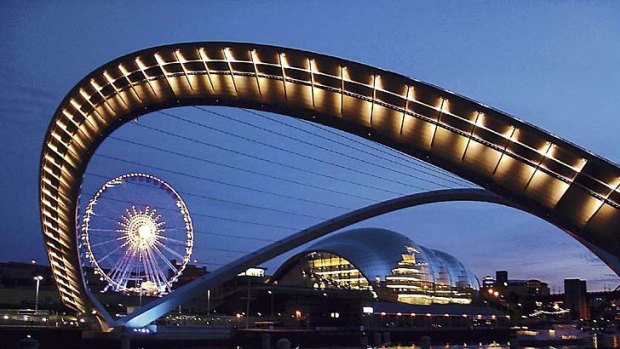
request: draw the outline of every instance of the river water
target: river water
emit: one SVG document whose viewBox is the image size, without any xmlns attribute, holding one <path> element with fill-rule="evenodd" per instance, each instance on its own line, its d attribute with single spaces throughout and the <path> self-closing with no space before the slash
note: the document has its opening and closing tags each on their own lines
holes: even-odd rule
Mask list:
<svg viewBox="0 0 620 349">
<path fill-rule="evenodd" d="M 598 335 L 593 335 L 590 340 L 580 344 L 568 345 L 560 345 L 520 346 L 520 348 L 527 349 L 549 348 L 550 349 L 593 349 L 616 348 L 620 348 L 620 335 Z M 506 343 L 477 344 L 467 343 L 459 344 L 447 343 L 444 345 L 433 345 L 431 349 L 508 349 L 511 347 Z M 401 345 L 392 346 L 381 347 L 387 349 L 420 349 L 420 345 L 409 345 L 405 346 Z"/>
</svg>

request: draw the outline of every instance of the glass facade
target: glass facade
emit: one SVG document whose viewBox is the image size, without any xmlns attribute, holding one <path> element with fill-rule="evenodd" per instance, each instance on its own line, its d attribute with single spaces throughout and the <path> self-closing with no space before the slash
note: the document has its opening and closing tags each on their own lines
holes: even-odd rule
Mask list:
<svg viewBox="0 0 620 349">
<path fill-rule="evenodd" d="M 402 255 L 402 259 L 391 271 L 391 275 L 386 276 L 385 286 L 397 294 L 397 300 L 404 303 L 415 304 L 440 304 L 454 303 L 469 304 L 479 288 L 478 279 L 469 271 L 454 257 L 444 252 L 430 249 L 420 246 L 409 245 L 405 247 L 409 253 Z"/>
<path fill-rule="evenodd" d="M 389 230 L 366 228 L 352 230 L 336 234 L 320 241 L 287 262 L 275 273 L 274 278 L 279 284 L 312 287 L 318 289 L 342 289 L 371 291 L 378 298 L 412 304 L 445 304 L 450 303 L 469 304 L 479 289 L 478 279 L 458 259 L 444 252 L 420 246 L 401 234 Z"/>
<path fill-rule="evenodd" d="M 281 285 L 285 284 L 309 287 L 316 289 L 337 289 L 360 290 L 373 290 L 368 281 L 362 274 L 358 268 L 344 258 L 335 254 L 327 252 L 311 252 L 298 259 L 296 265 L 277 282 Z"/>
</svg>

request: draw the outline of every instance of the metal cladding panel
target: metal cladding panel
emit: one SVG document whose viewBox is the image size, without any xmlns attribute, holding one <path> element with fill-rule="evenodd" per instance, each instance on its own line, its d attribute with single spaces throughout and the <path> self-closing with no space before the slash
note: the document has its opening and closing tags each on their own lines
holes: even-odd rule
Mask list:
<svg viewBox="0 0 620 349">
<path fill-rule="evenodd" d="M 612 230 L 616 233 L 620 233 L 620 216 L 617 215 L 617 209 L 607 204 L 601 204 L 599 200 L 596 204 L 596 214 L 592 216 L 591 220 L 588 223 L 589 230 L 583 235 L 585 239 L 598 246 L 605 246 L 605 249 L 610 250 L 620 250 L 620 240 L 616 239 L 609 239 L 610 234 L 606 231 Z"/>
<path fill-rule="evenodd" d="M 83 174 L 93 153 L 109 134 L 133 118 L 156 110 L 183 105 L 220 105 L 251 108 L 307 119 L 372 139 L 441 167 L 513 201 L 565 230 L 585 243 L 616 271 L 620 272 L 618 226 L 620 215 L 620 167 L 538 128 L 492 108 L 439 88 L 401 75 L 358 63 L 305 51 L 265 45 L 224 42 L 197 42 L 154 47 L 120 57 L 95 70 L 79 82 L 59 105 L 46 134 L 40 162 L 40 204 L 43 233 L 47 246 L 51 241 L 57 248 L 47 251 L 55 275 L 66 274 L 71 287 L 66 287 L 59 283 L 59 289 L 67 305 L 81 312 L 91 311 L 92 305 L 87 296 L 80 271 L 76 240 L 75 211 Z"/>
</svg>

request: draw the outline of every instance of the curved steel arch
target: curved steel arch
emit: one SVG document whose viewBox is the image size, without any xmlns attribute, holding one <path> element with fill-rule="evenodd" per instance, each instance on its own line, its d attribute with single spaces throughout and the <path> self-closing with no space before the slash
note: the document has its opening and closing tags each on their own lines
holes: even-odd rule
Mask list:
<svg viewBox="0 0 620 349">
<path fill-rule="evenodd" d="M 413 194 L 370 205 L 325 221 L 305 229 L 244 256 L 190 283 L 183 286 L 166 296 L 151 302 L 135 312 L 117 321 L 115 326 L 133 328 L 144 327 L 177 307 L 185 302 L 198 296 L 208 289 L 212 289 L 249 268 L 258 265 L 304 244 L 340 229 L 376 216 L 406 208 L 435 203 L 465 201 L 493 203 L 515 208 L 528 212 L 529 211 L 503 198 L 483 189 L 447 189 Z M 597 254 L 602 251 L 577 237 L 577 239 Z"/>
<path fill-rule="evenodd" d="M 85 169 L 96 148 L 111 132 L 133 118 L 160 109 L 183 105 L 223 105 L 260 109 L 314 121 L 369 138 L 422 159 L 459 175 L 527 208 L 533 213 L 562 228 L 581 241 L 596 247 L 599 255 L 616 273 L 620 273 L 620 241 L 615 234 L 620 224 L 620 167 L 531 125 L 489 107 L 414 79 L 369 66 L 337 58 L 299 50 L 256 44 L 204 42 L 177 44 L 146 49 L 116 59 L 95 70 L 79 82 L 60 104 L 47 131 L 41 157 L 40 176 L 40 208 L 43 232 L 49 258 L 63 303 L 78 311 L 84 312 L 92 308 L 81 275 L 76 239 L 76 202 Z"/>
</svg>

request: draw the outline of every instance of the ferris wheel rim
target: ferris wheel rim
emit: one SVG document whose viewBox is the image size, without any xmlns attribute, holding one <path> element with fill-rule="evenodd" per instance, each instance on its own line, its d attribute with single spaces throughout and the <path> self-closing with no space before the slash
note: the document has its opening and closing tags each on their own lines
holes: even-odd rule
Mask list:
<svg viewBox="0 0 620 349">
<path fill-rule="evenodd" d="M 86 248 L 85 257 L 92 266 L 95 273 L 100 275 L 108 283 L 107 287 L 112 286 L 116 291 L 123 292 L 143 292 L 142 287 L 128 287 L 123 285 L 106 273 L 104 269 L 100 264 L 101 260 L 98 261 L 94 254 L 90 240 L 90 220 L 94 215 L 94 208 L 97 204 L 99 200 L 105 192 L 122 184 L 138 178 L 143 178 L 157 183 L 163 189 L 173 198 L 185 225 L 184 253 L 180 261 L 179 269 L 169 268 L 176 271 L 173 276 L 165 279 L 164 283 L 165 289 L 154 293 L 158 294 L 165 293 L 165 290 L 171 290 L 172 285 L 176 282 L 186 268 L 189 263 L 193 248 L 193 240 L 194 236 L 193 225 L 189 211 L 186 204 L 177 191 L 169 184 L 165 181 L 155 176 L 149 174 L 137 172 L 132 172 L 120 175 L 107 181 L 102 185 L 88 202 L 86 206 L 81 227 L 80 241 L 82 241 L 82 245 Z M 119 248 L 123 248 L 126 244 L 122 244 Z M 163 261 L 170 263 L 161 256 Z M 147 212 L 150 205 L 146 205 Z"/>
</svg>

